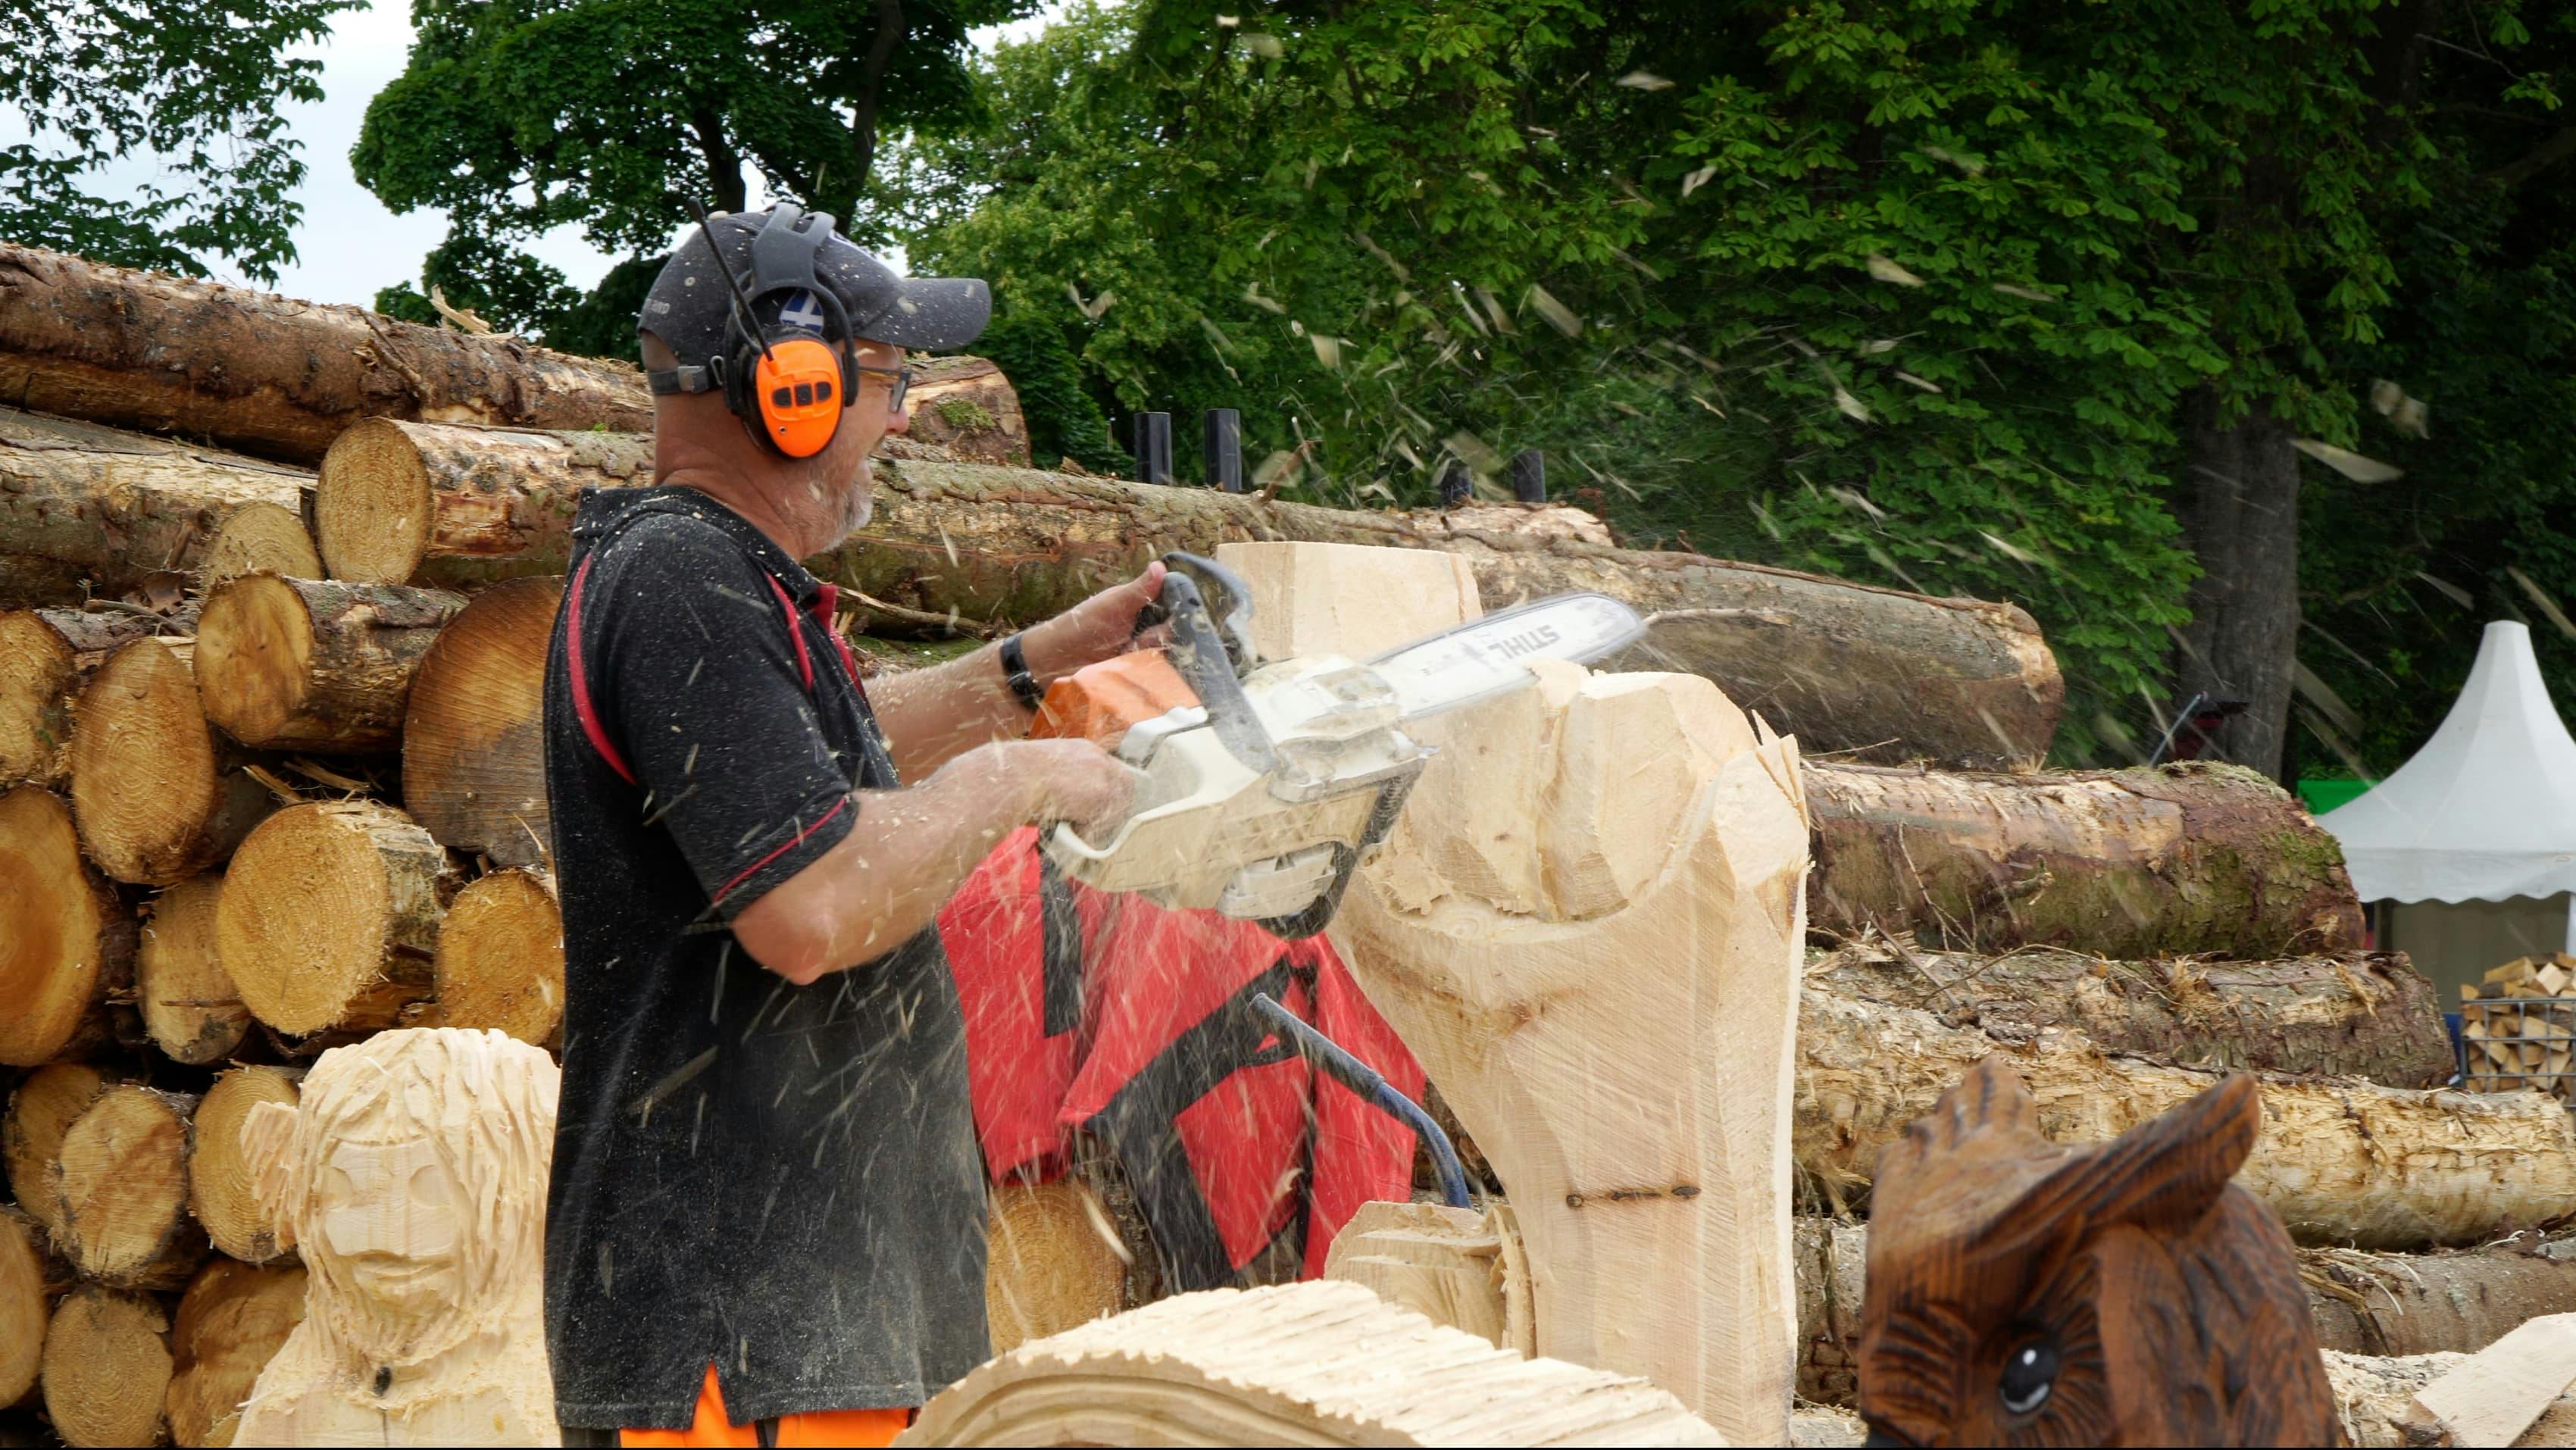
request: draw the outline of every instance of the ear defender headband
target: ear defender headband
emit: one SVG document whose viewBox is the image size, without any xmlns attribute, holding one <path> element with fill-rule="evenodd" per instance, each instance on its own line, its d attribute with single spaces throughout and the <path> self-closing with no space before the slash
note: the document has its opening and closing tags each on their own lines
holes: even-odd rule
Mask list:
<svg viewBox="0 0 2576 1450">
<path fill-rule="evenodd" d="M 703 368 L 685 368 L 649 375 L 655 393 L 721 390 L 729 408 L 771 451 L 788 458 L 807 459 L 821 453 L 836 436 L 842 413 L 856 400 L 854 360 L 840 346 L 855 338 L 841 300 L 816 277 L 815 260 L 834 237 L 835 218 L 825 213 L 806 213 L 784 202 L 775 205 L 751 244 L 749 285 L 734 275 L 713 239 L 711 221 L 701 208 L 701 232 L 732 295 L 723 351 Z M 801 291 L 815 308 L 820 330 L 786 320 L 763 328 L 754 309 L 760 301 Z M 783 309 L 793 296 L 779 299 Z"/>
</svg>

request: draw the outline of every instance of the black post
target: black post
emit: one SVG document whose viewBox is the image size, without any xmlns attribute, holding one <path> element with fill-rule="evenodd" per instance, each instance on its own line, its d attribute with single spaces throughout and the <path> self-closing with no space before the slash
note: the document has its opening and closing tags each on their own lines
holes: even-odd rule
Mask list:
<svg viewBox="0 0 2576 1450">
<path fill-rule="evenodd" d="M 1173 482 L 1171 422 L 1169 413 L 1139 412 L 1132 416 L 1132 448 L 1140 481 L 1150 484 L 1169 484 Z"/>
<path fill-rule="evenodd" d="M 1438 483 L 1438 497 L 1442 508 L 1455 508 L 1466 504 L 1472 495 L 1472 477 L 1465 464 L 1453 461 L 1445 467 Z"/>
<path fill-rule="evenodd" d="M 1515 455 L 1508 466 L 1515 499 L 1524 504 L 1539 504 L 1547 501 L 1543 452 L 1530 448 Z"/>
<path fill-rule="evenodd" d="M 1207 483 L 1223 492 L 1240 494 L 1244 488 L 1239 411 L 1234 409 L 1207 409 L 1203 413 L 1203 456 Z"/>
</svg>

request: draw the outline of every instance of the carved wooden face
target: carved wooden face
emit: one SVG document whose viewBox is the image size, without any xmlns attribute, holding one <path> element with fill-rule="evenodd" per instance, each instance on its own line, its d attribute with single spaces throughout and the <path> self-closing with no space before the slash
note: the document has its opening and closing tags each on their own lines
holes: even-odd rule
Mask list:
<svg viewBox="0 0 2576 1450">
<path fill-rule="evenodd" d="M 2261 1122 L 2256 1081 L 2238 1075 L 2106 1144 L 2066 1150 L 2041 1137 L 2030 1092 L 1999 1058 L 1989 1056 L 1882 1155 L 1875 1182 L 1859 1363 L 1859 1406 L 1876 1443 L 1931 1445 L 2329 1444 L 2336 1436 L 2332 1402 L 2287 1235 L 2269 1209 L 2229 1180 L 2253 1147 Z"/>
</svg>

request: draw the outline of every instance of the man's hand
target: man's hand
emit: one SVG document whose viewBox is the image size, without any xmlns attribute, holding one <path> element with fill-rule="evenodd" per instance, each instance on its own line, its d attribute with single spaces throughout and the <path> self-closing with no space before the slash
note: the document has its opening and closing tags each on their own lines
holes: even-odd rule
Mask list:
<svg viewBox="0 0 2576 1450">
<path fill-rule="evenodd" d="M 1009 770 L 1028 770 L 1040 786 L 1040 804 L 1030 813 L 1035 823 L 1070 823 L 1084 839 L 1095 841 L 1110 833 L 1129 811 L 1139 773 L 1085 739 L 1050 739 L 1008 743 L 997 748 L 1009 753 Z"/>
<path fill-rule="evenodd" d="M 1022 647 L 1031 671 L 1042 684 L 1155 641 L 1135 639 L 1138 613 L 1159 599 L 1167 567 L 1157 559 L 1133 580 L 1104 590 L 1050 620 L 1025 631 Z"/>
</svg>

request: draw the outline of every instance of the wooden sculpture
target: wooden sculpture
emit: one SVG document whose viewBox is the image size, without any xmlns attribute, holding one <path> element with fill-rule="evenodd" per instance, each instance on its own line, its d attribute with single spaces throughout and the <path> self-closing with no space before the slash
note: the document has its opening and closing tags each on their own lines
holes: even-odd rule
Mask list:
<svg viewBox="0 0 2576 1450">
<path fill-rule="evenodd" d="M 1668 1393 L 1644 1382 L 1553 1360 L 1522 1357 L 1383 1301 L 1360 1285 L 1326 1280 L 1251 1290 L 1222 1289 L 1182 1295 L 1040 1340 L 988 1362 L 931 1400 L 899 1444 L 937 1446 L 1210 1445 L 1718 1445 L 1726 1443 Z"/>
<path fill-rule="evenodd" d="M 493 1031 L 407 1028 L 324 1053 L 304 1079 L 299 1107 L 264 1102 L 252 1108 L 242 1133 L 255 1180 L 310 1270 L 305 1318 L 260 1376 L 235 1435 L 236 1445 L 392 1444 L 475 1445 L 560 1444 L 542 1322 L 541 1262 L 545 1191 L 556 1116 L 559 1071 L 544 1051 Z"/>
<path fill-rule="evenodd" d="M 2256 1081 L 2236 1076 L 2107 1143 L 2064 1149 L 2040 1136 L 2032 1096 L 2000 1059 L 1986 1058 L 1881 1155 L 1876 1180 L 1859 1357 L 1859 1408 L 1873 1431 L 1912 1445 L 2080 1444 L 2317 1445 L 2336 1443 L 2335 1408 L 2288 1235 L 2270 1209 L 2230 1179 L 2252 1150 L 2263 1120 Z"/>
</svg>

